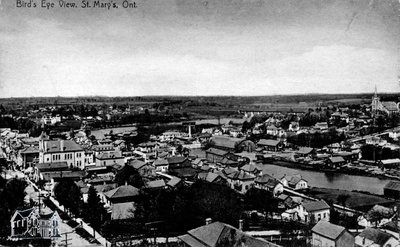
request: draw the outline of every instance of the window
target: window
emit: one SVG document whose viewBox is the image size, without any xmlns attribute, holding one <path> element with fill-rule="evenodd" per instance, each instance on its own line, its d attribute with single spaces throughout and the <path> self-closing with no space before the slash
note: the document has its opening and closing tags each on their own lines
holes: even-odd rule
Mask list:
<svg viewBox="0 0 400 247">
<path fill-rule="evenodd" d="M 323 216 L 323 218 L 326 218 L 326 213 L 324 213 Z"/>
</svg>

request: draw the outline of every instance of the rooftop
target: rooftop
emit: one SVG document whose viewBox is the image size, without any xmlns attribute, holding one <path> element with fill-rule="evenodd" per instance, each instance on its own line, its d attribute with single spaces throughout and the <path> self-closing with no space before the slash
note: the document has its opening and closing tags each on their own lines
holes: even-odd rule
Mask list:
<svg viewBox="0 0 400 247">
<path fill-rule="evenodd" d="M 330 239 L 335 240 L 346 230 L 344 227 L 333 224 L 328 222 L 324 220 L 320 220 L 312 229 L 312 233 L 313 232 L 319 235 L 326 237 Z"/>
</svg>

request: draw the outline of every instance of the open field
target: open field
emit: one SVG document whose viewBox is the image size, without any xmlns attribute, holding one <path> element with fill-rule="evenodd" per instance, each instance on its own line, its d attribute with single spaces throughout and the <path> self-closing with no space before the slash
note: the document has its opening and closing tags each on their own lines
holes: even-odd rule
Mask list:
<svg viewBox="0 0 400 247">
<path fill-rule="evenodd" d="M 345 202 L 345 206 L 353 209 L 360 210 L 367 210 L 371 208 L 377 204 L 383 205 L 381 204 L 389 204 L 394 202 L 384 198 L 380 196 L 351 191 L 335 189 L 319 188 L 310 188 L 310 195 L 328 201 L 330 201 L 336 204 L 341 204 L 338 199 L 340 195 L 349 196 Z"/>
</svg>

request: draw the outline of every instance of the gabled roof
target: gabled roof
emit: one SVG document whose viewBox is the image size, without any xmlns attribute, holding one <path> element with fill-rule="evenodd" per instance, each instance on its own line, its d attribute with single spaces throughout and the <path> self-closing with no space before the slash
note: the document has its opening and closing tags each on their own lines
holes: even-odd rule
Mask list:
<svg viewBox="0 0 400 247">
<path fill-rule="evenodd" d="M 109 191 L 105 192 L 104 194 L 107 198 L 111 199 L 122 198 L 138 196 L 139 194 L 139 189 L 136 188 L 130 185 L 123 185 L 125 186 L 121 186 Z"/>
<path fill-rule="evenodd" d="M 307 181 L 303 179 L 300 174 L 296 174 L 292 176 L 287 176 L 283 177 L 288 181 L 288 184 L 294 186 L 302 180 L 305 181 Z"/>
<path fill-rule="evenodd" d="M 208 148 L 210 149 L 206 150 L 206 153 L 209 153 L 214 154 L 220 156 L 224 156 L 229 152 L 220 149 L 214 148 Z"/>
<path fill-rule="evenodd" d="M 167 182 L 167 185 L 171 187 L 174 187 L 179 184 L 182 180 L 180 178 L 176 177 L 172 177 L 172 179 Z"/>
<path fill-rule="evenodd" d="M 378 229 L 371 228 L 367 228 L 361 232 L 357 237 L 365 238 L 369 240 L 370 240 L 376 244 L 383 246 L 392 236 L 391 234 L 384 232 Z"/>
<path fill-rule="evenodd" d="M 133 167 L 134 169 L 138 170 L 145 166 L 147 164 L 143 161 L 139 160 L 135 159 L 136 160 L 132 160 L 129 162 L 129 166 Z"/>
<path fill-rule="evenodd" d="M 233 168 L 229 167 L 226 168 L 221 171 L 226 175 L 230 175 L 229 174 L 237 172 L 237 170 Z"/>
<path fill-rule="evenodd" d="M 53 212 L 46 214 L 40 214 L 40 219 L 44 219 L 46 220 L 50 219 L 54 216 L 57 215 L 57 211 L 53 211 Z"/>
<path fill-rule="evenodd" d="M 344 157 L 338 156 L 333 156 L 335 157 L 330 157 L 329 160 L 333 163 L 341 163 L 346 161 L 342 158 Z"/>
<path fill-rule="evenodd" d="M 381 102 L 384 108 L 385 108 L 389 111 L 398 111 L 399 109 L 396 103 L 392 101 L 384 101 L 382 102 Z"/>
<path fill-rule="evenodd" d="M 311 212 L 323 210 L 330 209 L 330 206 L 323 200 L 319 201 L 315 201 L 307 202 L 303 203 L 303 207 L 305 208 L 307 212 Z"/>
<path fill-rule="evenodd" d="M 307 155 L 305 154 L 309 154 L 315 149 L 308 147 L 300 147 L 298 151 L 295 152 L 301 154 Z"/>
<path fill-rule="evenodd" d="M 68 166 L 67 162 L 63 161 L 65 162 L 61 162 L 45 163 L 40 163 L 36 165 L 37 169 L 39 169 L 40 172 L 50 171 L 59 170 L 68 170 Z"/>
<path fill-rule="evenodd" d="M 262 176 L 258 176 L 255 180 L 255 183 L 267 185 L 265 186 L 272 188 L 281 183 L 281 182 L 268 174 L 263 174 Z"/>
<path fill-rule="evenodd" d="M 257 145 L 266 146 L 277 146 L 280 142 L 279 140 L 267 139 L 261 139 L 257 144 Z"/>
<path fill-rule="evenodd" d="M 112 183 L 110 184 L 104 184 L 98 185 L 94 185 L 94 189 L 95 188 L 97 192 L 102 193 L 109 191 L 116 188 L 117 186 L 117 184 L 116 183 Z"/>
<path fill-rule="evenodd" d="M 256 178 L 255 175 L 246 173 L 247 172 L 241 171 L 239 171 L 235 174 L 235 178 L 233 179 L 238 180 L 244 181 L 247 180 L 254 180 Z"/>
<path fill-rule="evenodd" d="M 219 174 L 210 172 L 205 173 L 205 172 L 203 173 L 199 173 L 198 175 L 199 179 L 205 180 L 206 181 L 212 183 L 219 177 L 223 178 L 221 179 L 226 179 Z"/>
<path fill-rule="evenodd" d="M 312 233 L 313 232 L 319 235 L 323 236 L 332 240 L 336 240 L 346 229 L 344 227 L 333 224 L 328 222 L 324 220 L 320 220 L 312 229 Z"/>
<path fill-rule="evenodd" d="M 71 140 L 61 140 L 57 141 L 45 141 L 47 150 L 44 150 L 45 153 L 64 152 L 70 152 L 79 151 L 83 151 L 83 148 L 78 144 Z"/>
<path fill-rule="evenodd" d="M 255 238 L 227 224 L 216 222 L 190 230 L 187 234 L 177 237 L 189 246 L 194 247 L 215 247 L 225 240 L 229 239 L 230 241 L 234 241 L 234 246 L 243 246 L 239 244 L 244 242 L 246 247 L 277 247 L 279 246 L 264 240 Z"/>
<path fill-rule="evenodd" d="M 20 153 L 23 154 L 30 154 L 39 153 L 39 148 L 35 146 L 30 146 L 28 147 L 27 147 L 21 150 Z"/>
<path fill-rule="evenodd" d="M 187 160 L 187 158 L 182 156 L 175 156 L 167 158 L 167 160 L 170 165 L 173 164 L 180 164 Z"/>
<path fill-rule="evenodd" d="M 28 217 L 31 213 L 35 211 L 35 208 L 29 208 L 31 209 L 21 210 L 22 211 L 17 210 L 17 213 L 20 215 L 24 218 Z"/>
<path fill-rule="evenodd" d="M 158 166 L 168 166 L 169 164 L 167 160 L 165 159 L 157 158 L 159 159 L 156 159 L 153 163 L 153 165 L 157 167 Z"/>
<path fill-rule="evenodd" d="M 273 124 L 266 127 L 268 128 L 265 129 L 270 130 L 277 130 L 278 128 L 274 125 Z"/>
<path fill-rule="evenodd" d="M 400 192 L 400 181 L 390 181 L 389 183 L 385 185 L 384 189 L 388 189 L 398 191 Z"/>
<path fill-rule="evenodd" d="M 102 160 L 111 159 L 123 159 L 125 158 L 121 156 L 120 152 L 116 151 L 112 152 L 106 152 L 102 153 L 97 156 L 96 155 L 96 159 Z"/>
<path fill-rule="evenodd" d="M 236 138 L 225 136 L 214 136 L 210 139 L 213 141 L 215 146 L 220 147 L 231 149 L 234 149 L 236 146 L 238 144 L 244 140 L 246 139 L 242 138 Z"/>
<path fill-rule="evenodd" d="M 256 165 L 254 164 L 247 164 L 243 166 L 240 169 L 246 172 L 253 173 L 260 171 L 262 170 Z"/>
</svg>

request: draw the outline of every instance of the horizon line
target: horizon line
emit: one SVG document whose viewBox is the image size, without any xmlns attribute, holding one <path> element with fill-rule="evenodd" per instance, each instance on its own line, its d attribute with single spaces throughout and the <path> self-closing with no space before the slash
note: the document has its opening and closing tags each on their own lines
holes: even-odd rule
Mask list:
<svg viewBox="0 0 400 247">
<path fill-rule="evenodd" d="M 0 97 L 0 99 L 13 99 L 36 98 L 93 98 L 97 97 L 110 98 L 122 98 L 145 97 L 265 97 L 288 96 L 301 96 L 324 95 L 341 95 L 345 96 L 356 95 L 374 94 L 374 92 L 360 92 L 358 93 L 310 93 L 288 94 L 276 94 L 254 95 L 198 95 L 174 95 L 170 94 L 162 95 L 142 95 L 120 96 L 122 95 L 117 96 L 95 95 L 70 96 L 59 96 L 61 95 L 53 96 L 22 96 Z M 400 94 L 400 92 L 378 92 L 378 94 Z"/>
</svg>

